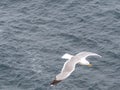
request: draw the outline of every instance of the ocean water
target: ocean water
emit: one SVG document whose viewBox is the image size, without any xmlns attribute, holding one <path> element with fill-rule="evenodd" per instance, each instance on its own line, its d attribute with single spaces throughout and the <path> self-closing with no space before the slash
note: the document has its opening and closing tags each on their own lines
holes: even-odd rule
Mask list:
<svg viewBox="0 0 120 90">
<path fill-rule="evenodd" d="M 120 0 L 0 0 L 0 90 L 120 90 Z M 88 60 L 94 65 L 91 67 L 76 65 L 76 69 L 68 78 L 61 82 L 57 85 L 53 87 L 50 87 L 50 83 L 60 71 L 65 61 L 60 58 L 65 53 L 69 53 L 74 55 L 83 51 L 89 51 L 94 52 L 100 54 L 103 58 L 93 57 L 89 57 Z"/>
</svg>

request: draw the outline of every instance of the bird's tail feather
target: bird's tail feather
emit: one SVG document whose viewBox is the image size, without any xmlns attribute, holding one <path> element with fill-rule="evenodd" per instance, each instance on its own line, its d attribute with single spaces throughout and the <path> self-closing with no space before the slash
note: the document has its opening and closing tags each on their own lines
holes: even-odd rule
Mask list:
<svg viewBox="0 0 120 90">
<path fill-rule="evenodd" d="M 71 55 L 67 53 L 66 53 L 60 58 L 65 59 L 70 59 L 74 56 L 72 55 Z"/>
</svg>

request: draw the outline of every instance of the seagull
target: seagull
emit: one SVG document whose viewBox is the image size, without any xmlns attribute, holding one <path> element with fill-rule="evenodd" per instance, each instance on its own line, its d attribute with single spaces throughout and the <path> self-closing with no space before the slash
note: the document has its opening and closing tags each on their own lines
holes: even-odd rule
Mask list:
<svg viewBox="0 0 120 90">
<path fill-rule="evenodd" d="M 70 77 L 70 75 L 75 69 L 75 65 L 77 64 L 89 66 L 91 67 L 92 65 L 86 58 L 89 56 L 94 56 L 103 57 L 97 54 L 96 53 L 83 51 L 84 52 L 81 52 L 75 55 L 73 55 L 66 53 L 60 58 L 68 60 L 65 62 L 61 71 L 58 75 L 56 75 L 55 79 L 49 84 L 52 86 L 53 86 L 57 84 L 68 77 L 69 75 Z"/>
</svg>

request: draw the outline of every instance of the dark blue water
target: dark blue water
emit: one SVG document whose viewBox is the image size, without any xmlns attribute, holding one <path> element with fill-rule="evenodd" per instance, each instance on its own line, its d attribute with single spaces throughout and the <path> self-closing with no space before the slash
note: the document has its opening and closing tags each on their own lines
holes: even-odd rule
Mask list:
<svg viewBox="0 0 120 90">
<path fill-rule="evenodd" d="M 120 90 L 120 0 L 0 0 L 0 90 Z M 65 53 L 76 54 L 82 51 L 89 51 L 97 53 L 103 56 L 102 58 L 92 57 L 88 58 L 93 65 L 91 68 L 84 66 L 77 65 L 75 70 L 70 77 L 60 83 L 56 87 L 52 87 L 51 88 L 49 84 L 60 71 L 65 61 L 60 58 Z"/>
</svg>

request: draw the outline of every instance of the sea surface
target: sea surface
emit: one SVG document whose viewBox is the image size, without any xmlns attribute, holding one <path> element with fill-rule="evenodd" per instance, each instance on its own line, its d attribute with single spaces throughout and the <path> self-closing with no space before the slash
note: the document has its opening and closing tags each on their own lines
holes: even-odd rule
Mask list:
<svg viewBox="0 0 120 90">
<path fill-rule="evenodd" d="M 120 90 L 120 0 L 0 0 L 0 90 Z M 83 51 L 88 51 L 96 53 L 102 56 L 102 58 L 96 57 L 89 57 L 88 60 L 94 65 L 91 67 L 76 65 L 75 71 L 66 79 L 55 86 L 51 87 L 50 83 L 60 71 L 62 69 L 63 65 L 66 60 L 61 59 L 61 56 L 65 53 L 73 54 L 74 55 Z"/>
</svg>

